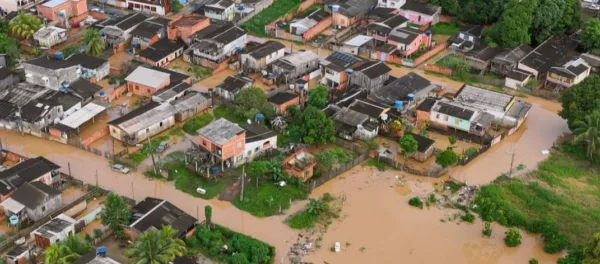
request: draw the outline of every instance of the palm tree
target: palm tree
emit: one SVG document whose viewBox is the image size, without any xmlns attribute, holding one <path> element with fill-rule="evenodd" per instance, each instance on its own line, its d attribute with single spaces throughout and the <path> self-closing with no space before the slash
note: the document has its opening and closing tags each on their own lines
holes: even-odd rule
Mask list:
<svg viewBox="0 0 600 264">
<path fill-rule="evenodd" d="M 576 127 L 573 131 L 576 136 L 573 140 L 574 143 L 578 143 L 585 142 L 587 148 L 586 153 L 587 157 L 592 161 L 594 156 L 598 149 L 598 145 L 600 142 L 600 111 L 595 111 L 588 115 L 582 120 L 578 120 L 573 123 L 573 127 Z"/>
<path fill-rule="evenodd" d="M 21 11 L 14 19 L 10 21 L 9 26 L 10 32 L 15 35 L 24 39 L 31 38 L 35 32 L 39 30 L 42 26 L 40 19 L 33 15 L 27 14 Z"/>
<path fill-rule="evenodd" d="M 318 215 L 324 211 L 326 210 L 327 204 L 320 200 L 310 198 L 309 202 L 306 207 L 307 207 L 307 212 L 312 215 Z"/>
<path fill-rule="evenodd" d="M 131 247 L 124 253 L 130 258 L 130 263 L 137 264 L 162 264 L 169 263 L 177 257 L 182 256 L 186 253 L 185 243 L 180 239 L 174 238 L 177 231 L 170 226 L 165 226 L 160 230 L 151 230 L 141 234 Z"/>
<path fill-rule="evenodd" d="M 77 235 L 69 235 L 64 241 L 53 244 L 45 250 L 45 264 L 64 264 L 71 263 L 76 260 L 81 256 L 87 253 L 93 249 L 93 247 L 79 236 Z"/>
<path fill-rule="evenodd" d="M 86 30 L 83 37 L 83 41 L 86 46 L 86 54 L 93 56 L 97 56 L 101 54 L 103 52 L 104 46 L 104 41 L 99 30 L 94 28 L 91 28 Z"/>
<path fill-rule="evenodd" d="M 272 159 L 267 162 L 268 173 L 270 177 L 271 180 L 275 181 L 279 181 L 283 179 L 283 171 L 282 164 L 278 161 L 276 159 Z"/>
<path fill-rule="evenodd" d="M 89 242 L 82 239 L 81 236 L 75 235 L 69 235 L 61 244 L 65 245 L 67 247 L 74 253 L 79 255 L 83 255 L 87 253 L 93 249 Z"/>
</svg>

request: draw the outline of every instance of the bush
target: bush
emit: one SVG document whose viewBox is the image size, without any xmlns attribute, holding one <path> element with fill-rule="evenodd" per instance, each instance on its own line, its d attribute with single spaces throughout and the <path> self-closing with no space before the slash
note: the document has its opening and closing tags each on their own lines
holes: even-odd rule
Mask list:
<svg viewBox="0 0 600 264">
<path fill-rule="evenodd" d="M 519 231 L 515 229 L 508 229 L 505 234 L 506 235 L 504 240 L 507 247 L 515 247 L 521 244 L 521 235 Z"/>
<path fill-rule="evenodd" d="M 416 197 L 414 197 L 410 199 L 408 203 L 409 205 L 423 209 L 423 203 L 420 198 Z"/>
<path fill-rule="evenodd" d="M 327 192 L 323 194 L 322 199 L 325 202 L 329 202 L 333 199 L 330 193 Z"/>
<path fill-rule="evenodd" d="M 530 260 L 529 263 L 530 264 L 538 264 L 539 263 L 537 259 L 534 258 Z"/>
<path fill-rule="evenodd" d="M 465 152 L 465 155 L 468 157 L 470 157 L 474 155 L 478 152 L 477 148 L 473 147 L 468 148 Z"/>
<path fill-rule="evenodd" d="M 482 230 L 482 234 L 487 237 L 491 237 L 492 231 L 491 223 L 489 222 L 485 222 L 484 225 L 484 229 Z"/>
<path fill-rule="evenodd" d="M 475 221 L 475 217 L 474 215 L 470 213 L 467 213 L 461 216 L 461 220 L 466 222 L 473 223 Z"/>
</svg>

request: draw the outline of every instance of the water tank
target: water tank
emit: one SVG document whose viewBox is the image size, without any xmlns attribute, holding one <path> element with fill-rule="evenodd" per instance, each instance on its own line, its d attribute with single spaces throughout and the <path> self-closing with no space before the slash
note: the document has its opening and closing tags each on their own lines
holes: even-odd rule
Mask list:
<svg viewBox="0 0 600 264">
<path fill-rule="evenodd" d="M 236 47 L 236 51 L 239 53 L 241 53 L 242 49 L 241 47 Z"/>
<path fill-rule="evenodd" d="M 294 84 L 290 84 L 289 87 L 290 90 L 294 90 L 295 86 Z"/>
<path fill-rule="evenodd" d="M 70 86 L 70 82 L 66 81 L 65 80 L 62 84 L 62 87 L 65 88 L 69 88 Z"/>
<path fill-rule="evenodd" d="M 399 109 L 397 110 L 402 109 L 403 105 L 403 101 L 397 100 L 396 100 L 394 104 L 394 108 Z"/>
<path fill-rule="evenodd" d="M 9 221 L 11 225 L 14 225 L 18 224 L 19 220 L 18 216 L 14 215 L 13 215 L 9 217 Z"/>
<path fill-rule="evenodd" d="M 211 171 L 213 174 L 217 174 L 219 172 L 219 168 L 215 166 L 216 167 L 212 167 L 211 170 Z"/>
<path fill-rule="evenodd" d="M 382 114 L 381 116 L 381 120 L 384 121 L 386 121 L 388 119 L 388 115 L 386 114 Z"/>
<path fill-rule="evenodd" d="M 105 96 L 105 92 L 104 91 L 100 91 L 99 94 L 100 96 L 104 97 Z"/>
<path fill-rule="evenodd" d="M 102 246 L 103 247 L 98 247 L 96 251 L 96 254 L 99 256 L 106 257 L 106 253 L 107 253 L 106 247 Z"/>
<path fill-rule="evenodd" d="M 346 73 L 349 75 L 352 75 L 353 71 L 353 69 L 346 69 Z"/>
<path fill-rule="evenodd" d="M 298 88 L 301 90 L 304 90 L 305 86 L 305 84 L 298 84 Z"/>
<path fill-rule="evenodd" d="M 256 121 L 259 121 L 263 119 L 264 118 L 263 114 L 259 113 L 258 112 L 255 116 Z"/>
<path fill-rule="evenodd" d="M 331 8 L 332 12 L 338 12 L 339 11 L 339 7 L 341 6 L 337 5 L 332 5 Z"/>
<path fill-rule="evenodd" d="M 429 36 L 431 35 L 431 30 L 426 30 L 425 33 L 428 37 Z"/>
<path fill-rule="evenodd" d="M 411 93 L 412 94 L 408 94 L 407 99 L 410 103 L 411 102 L 414 101 L 415 95 Z"/>
<path fill-rule="evenodd" d="M 59 89 L 59 91 L 66 94 L 67 92 L 68 94 L 68 89 L 63 87 Z"/>
<path fill-rule="evenodd" d="M 60 52 L 56 52 L 55 55 L 55 59 L 61 60 L 65 57 L 63 57 L 63 53 L 59 51 Z"/>
</svg>

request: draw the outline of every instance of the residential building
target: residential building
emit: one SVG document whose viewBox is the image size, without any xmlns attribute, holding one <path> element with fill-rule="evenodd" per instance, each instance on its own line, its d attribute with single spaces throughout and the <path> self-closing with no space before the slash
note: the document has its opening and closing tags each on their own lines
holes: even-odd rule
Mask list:
<svg viewBox="0 0 600 264">
<path fill-rule="evenodd" d="M 170 20 L 158 17 L 155 17 L 148 19 L 139 24 L 129 33 L 132 38 L 132 45 L 135 47 L 139 46 L 143 50 L 163 39 L 167 39 L 167 26 Z"/>
<path fill-rule="evenodd" d="M 331 55 L 321 62 L 321 67 L 323 70 L 321 81 L 321 84 L 326 85 L 329 87 L 339 89 L 344 89 L 347 87 L 349 79 L 348 70 L 352 70 L 352 69 L 357 67 L 365 61 L 361 58 L 352 54 L 336 51 L 334 51 Z"/>
<path fill-rule="evenodd" d="M 22 244 L 24 245 L 17 245 L 5 254 L 4 259 L 5 260 L 7 264 L 17 264 L 28 263 L 32 254 L 29 253 L 31 253 L 29 248 L 27 244 Z"/>
<path fill-rule="evenodd" d="M 108 123 L 111 137 L 130 145 L 135 145 L 174 126 L 175 124 L 175 114 L 177 114 L 177 109 L 171 104 L 153 102 L 140 107 L 120 117 L 113 120 Z"/>
<path fill-rule="evenodd" d="M 223 118 L 219 118 L 206 126 L 198 130 L 199 138 L 199 144 L 202 148 L 218 157 L 221 161 L 222 167 L 227 167 L 236 166 L 244 162 L 244 155 L 246 134 L 246 130 L 235 124 Z"/>
<path fill-rule="evenodd" d="M 191 77 L 187 75 L 166 69 L 154 66 L 155 67 L 139 66 L 130 74 L 126 78 L 128 90 L 129 91 L 137 95 L 150 97 L 162 89 L 172 87 L 182 82 L 191 83 Z"/>
<path fill-rule="evenodd" d="M 171 102 L 180 98 L 184 96 L 190 90 L 192 86 L 185 82 L 181 82 L 171 85 L 164 89 L 162 89 L 152 95 L 152 102 L 165 103 Z"/>
<path fill-rule="evenodd" d="M 38 14 L 39 15 L 51 21 L 57 22 L 60 21 L 65 21 L 63 25 L 67 27 L 71 25 L 68 23 L 77 23 L 85 19 L 87 16 L 88 11 L 87 6 L 87 0 L 51 0 L 41 4 L 37 6 Z"/>
<path fill-rule="evenodd" d="M 61 167 L 55 164 L 43 157 L 37 157 L 35 158 L 29 159 L 22 161 L 7 169 L 0 172 L 0 201 L 4 201 L 18 188 L 26 182 L 32 182 L 39 181 L 49 185 L 53 183 L 55 177 L 59 175 L 58 169 Z"/>
<path fill-rule="evenodd" d="M 62 28 L 51 26 L 43 27 L 34 33 L 33 38 L 41 47 L 50 48 L 56 45 L 67 41 L 68 35 L 67 30 Z"/>
<path fill-rule="evenodd" d="M 191 40 L 190 37 L 194 34 L 206 28 L 211 24 L 209 18 L 196 14 L 179 14 L 174 17 L 169 21 L 168 26 L 168 38 L 172 40 L 176 40 L 180 39 L 187 45 L 189 45 Z"/>
<path fill-rule="evenodd" d="M 368 115 L 372 120 L 380 120 L 381 116 L 387 113 L 392 109 L 388 106 L 384 106 L 374 102 L 364 99 L 355 99 L 351 104 L 347 106 L 350 109 L 360 113 Z"/>
<path fill-rule="evenodd" d="M 391 106 L 395 105 L 397 101 L 405 102 L 407 106 L 412 108 L 428 97 L 434 95 L 435 91 L 440 89 L 440 87 L 432 83 L 427 79 L 414 72 L 409 72 L 408 74 L 396 79 L 380 88 L 372 90 L 368 97 L 372 100 L 381 104 Z"/>
<path fill-rule="evenodd" d="M 244 153 L 243 151 L 244 158 L 244 162 L 249 162 L 259 157 L 263 156 L 273 150 L 277 149 L 277 134 L 271 130 L 257 123 L 251 123 L 243 127 L 245 131 L 245 136 Z"/>
<path fill-rule="evenodd" d="M 377 121 L 366 114 L 358 112 L 349 108 L 344 107 L 336 111 L 331 118 L 333 118 L 337 137 L 348 140 L 354 140 L 358 139 L 363 140 L 371 140 L 377 136 L 379 127 Z"/>
<path fill-rule="evenodd" d="M 546 87 L 551 86 L 560 89 L 564 87 L 570 87 L 574 85 L 578 84 L 588 77 L 591 71 L 591 67 L 586 63 L 584 59 L 579 58 L 570 61 L 561 66 L 555 66 L 550 68 L 547 74 L 546 81 L 544 85 Z"/>
<path fill-rule="evenodd" d="M 483 27 L 480 25 L 467 25 L 459 30 L 457 34 L 453 36 L 448 40 L 451 44 L 451 49 L 457 51 L 461 51 L 466 52 L 471 50 L 476 44 L 480 43 L 483 30 Z"/>
<path fill-rule="evenodd" d="M 182 239 L 192 234 L 197 224 L 198 220 L 167 201 L 151 197 L 146 197 L 146 198 L 131 208 L 132 217 L 126 232 L 133 240 L 140 234 L 150 230 L 160 230 L 165 226 L 170 226 L 176 230 L 178 230 L 174 237 Z"/>
<path fill-rule="evenodd" d="M 229 101 L 235 101 L 235 96 L 240 90 L 252 87 L 254 80 L 250 78 L 242 76 L 231 75 L 226 78 L 222 83 L 216 86 L 216 93 L 223 98 Z"/>
<path fill-rule="evenodd" d="M 415 28 L 407 27 L 402 28 L 397 28 L 390 32 L 387 43 L 392 45 L 400 52 L 401 56 L 407 57 L 420 50 L 426 49 L 431 47 L 432 35 Z"/>
<path fill-rule="evenodd" d="M 407 27 L 408 23 L 408 19 L 401 15 L 400 14 L 385 17 L 378 21 L 367 26 L 367 35 L 372 36 L 376 40 L 381 43 L 386 43 L 391 32 L 398 28 L 402 28 Z"/>
<path fill-rule="evenodd" d="M 398 14 L 399 10 L 400 9 L 393 8 L 379 7 L 375 7 L 367 13 L 363 22 L 362 21 L 362 25 L 367 25 L 380 21 L 385 18 L 388 17 Z"/>
<path fill-rule="evenodd" d="M 301 35 L 304 42 L 312 41 L 315 37 L 330 26 L 332 22 L 332 16 L 324 10 L 320 8 L 317 9 L 305 12 L 292 21 L 289 26 L 290 28 L 290 32 L 295 35 Z"/>
<path fill-rule="evenodd" d="M 431 109 L 435 104 L 437 101 L 437 99 L 433 97 L 429 97 L 425 99 L 416 107 L 416 114 L 417 122 L 419 125 L 424 123 L 429 122 L 430 118 Z"/>
<path fill-rule="evenodd" d="M 389 78 L 389 73 L 391 69 L 381 61 L 377 62 L 370 61 L 362 64 L 354 69 L 350 77 L 350 85 L 354 84 L 365 89 L 370 92 L 378 89 L 384 86 L 384 82 L 386 82 Z"/>
<path fill-rule="evenodd" d="M 286 116 L 288 108 L 292 106 L 299 106 L 300 102 L 300 98 L 298 94 L 287 92 L 279 92 L 267 99 L 273 105 L 274 105 L 277 116 L 278 115 Z"/>
<path fill-rule="evenodd" d="M 177 99 L 170 102 L 177 110 L 178 112 L 175 116 L 175 120 L 178 122 L 182 122 L 188 120 L 192 118 L 196 115 L 208 109 L 211 105 L 211 101 L 200 93 L 192 91 Z"/>
<path fill-rule="evenodd" d="M 183 54 L 184 49 L 184 45 L 180 43 L 172 41 L 168 39 L 162 39 L 152 45 L 146 49 L 142 50 L 138 55 L 138 60 L 150 65 L 159 67 L 163 67 Z"/>
<path fill-rule="evenodd" d="M 63 241 L 70 235 L 75 235 L 75 226 L 76 220 L 64 214 L 61 214 L 31 232 L 31 236 L 34 240 L 37 247 L 45 249 L 53 244 L 58 242 Z"/>
<path fill-rule="evenodd" d="M 100 86 L 85 79 L 77 79 L 76 81 L 72 82 L 66 87 L 69 92 L 82 99 L 82 105 L 91 101 L 96 98 L 96 94 L 98 94 L 103 88 Z"/>
<path fill-rule="evenodd" d="M 433 5 L 423 2 L 416 0 L 406 0 L 406 2 L 400 9 L 400 14 L 408 19 L 410 22 L 421 25 L 434 25 L 439 22 L 439 18 L 441 14 L 441 7 Z"/>
<path fill-rule="evenodd" d="M 136 11 L 141 12 L 165 16 L 171 12 L 171 0 L 126 0 L 126 5 L 128 9 Z"/>
<path fill-rule="evenodd" d="M 549 70 L 554 66 L 556 66 L 572 57 L 571 55 L 576 54 L 575 49 L 578 45 L 576 41 L 565 35 L 563 36 L 556 35 L 549 38 L 520 60 L 518 65 L 518 69 L 532 74 L 537 79 L 542 79 L 546 77 Z"/>
<path fill-rule="evenodd" d="M 311 51 L 298 51 L 283 57 L 275 61 L 271 64 L 272 72 L 276 74 L 286 83 L 292 82 L 294 80 L 312 72 L 319 68 L 319 59 L 317 55 Z"/>
<path fill-rule="evenodd" d="M 512 49 L 506 49 L 502 52 L 498 54 L 491 60 L 490 65 L 490 72 L 494 73 L 501 76 L 506 76 L 516 69 L 518 64 L 520 60 L 533 50 L 533 48 L 527 45 L 523 44 Z"/>
<path fill-rule="evenodd" d="M 92 124 L 95 122 L 95 118 L 106 110 L 109 104 L 102 104 L 96 101 L 87 103 L 83 107 L 67 117 L 64 118 L 50 127 L 48 129 L 50 135 L 50 139 L 64 143 L 68 143 L 69 138 L 81 141 L 86 139 L 81 138 L 80 128 L 86 123 L 91 120 Z"/>
<path fill-rule="evenodd" d="M 417 151 L 409 156 L 419 161 L 424 162 L 430 157 L 433 155 L 434 150 L 434 146 L 435 140 L 410 132 L 406 132 L 405 131 L 404 136 L 412 136 L 418 144 Z"/>
<path fill-rule="evenodd" d="M 600 71 L 600 56 L 595 55 L 590 53 L 584 53 L 580 55 L 580 58 L 584 60 L 591 68 L 591 72 L 594 73 L 599 73 Z"/>
<path fill-rule="evenodd" d="M 5 0 L 0 2 L 0 6 L 1 10 L 0 15 L 5 15 L 5 13 L 7 17 L 14 16 L 12 15 L 16 16 L 17 12 L 22 10 L 24 11 L 35 7 L 35 4 L 43 1 L 39 0 L 14 0 L 16 1 L 9 0 Z"/>
<path fill-rule="evenodd" d="M 355 23 L 359 22 L 371 9 L 377 5 L 377 0 L 325 0 L 324 2 L 326 10 L 327 11 L 332 13 L 333 19 L 332 26 L 340 28 L 345 28 L 350 26 Z"/>
<path fill-rule="evenodd" d="M 467 61 L 473 69 L 483 71 L 488 70 L 491 62 L 495 57 L 497 55 L 503 51 L 503 49 L 497 47 L 495 48 L 489 47 L 486 45 L 477 45 L 477 43 L 473 49 L 465 53 L 465 61 Z"/>
<path fill-rule="evenodd" d="M 259 45 L 249 49 L 245 52 L 241 54 L 241 64 L 242 70 L 250 72 L 260 72 L 266 69 L 267 65 L 281 58 L 285 55 L 284 53 L 285 47 L 282 43 L 278 41 L 269 40 Z"/>
<path fill-rule="evenodd" d="M 510 72 L 509 71 L 505 78 L 505 87 L 511 88 L 517 90 L 521 90 L 519 89 L 525 88 L 530 79 L 532 75 L 527 73 L 516 70 L 514 70 Z"/>
<path fill-rule="evenodd" d="M 445 130 L 450 129 L 455 129 L 479 136 L 484 136 L 489 129 L 494 119 L 494 116 L 488 113 L 480 111 L 479 110 L 456 103 L 447 101 L 437 101 L 431 108 L 429 124 L 434 127 Z"/>
<path fill-rule="evenodd" d="M 341 48 L 339 48 L 336 50 L 343 52 L 349 53 L 355 55 L 359 55 L 359 53 L 368 53 L 371 48 L 372 50 L 375 46 L 373 39 L 373 37 L 364 35 L 358 35 L 353 38 L 345 42 L 344 43 Z"/>
<path fill-rule="evenodd" d="M 82 108 L 82 99 L 71 93 L 48 91 L 46 94 L 28 103 L 21 108 L 20 113 L 21 131 L 37 136 L 41 137 L 41 132 L 47 132 L 47 128 L 61 120 L 61 119 L 70 115 Z"/>
<path fill-rule="evenodd" d="M 313 177 L 314 168 L 317 164 L 314 156 L 304 149 L 302 149 L 293 153 L 287 157 L 283 161 L 283 169 L 284 173 L 298 178 L 305 182 Z"/>
<path fill-rule="evenodd" d="M 209 18 L 219 20 L 232 21 L 235 16 L 235 3 L 230 0 L 213 0 L 204 6 L 204 15 Z"/>
<path fill-rule="evenodd" d="M 59 58 L 51 58 L 44 56 L 27 61 L 23 63 L 26 82 L 45 87 L 49 89 L 57 91 L 61 88 L 66 88 L 70 83 L 75 81 L 80 78 L 87 79 L 94 83 L 102 79 L 107 76 L 110 70 L 110 66 L 107 60 L 102 59 L 81 54 L 75 54 L 65 59 Z"/>
<path fill-rule="evenodd" d="M 378 2 L 377 6 L 380 8 L 387 8 L 400 9 L 406 2 L 406 0 L 378 0 Z"/>
<path fill-rule="evenodd" d="M 189 49 L 184 52 L 184 60 L 191 63 L 208 67 L 213 69 L 218 68 L 221 63 L 227 61 L 231 56 L 245 48 L 247 41 L 247 34 L 244 30 L 237 26 L 227 22 L 228 23 L 220 23 L 212 24 L 208 27 L 198 32 L 192 36 Z"/>
<path fill-rule="evenodd" d="M 0 91 L 2 91 L 6 90 L 10 87 L 14 87 L 15 86 L 20 82 L 19 77 L 15 74 L 14 74 L 5 66 L 0 66 Z"/>
<path fill-rule="evenodd" d="M 34 222 L 43 218 L 62 207 L 62 201 L 60 192 L 40 181 L 30 182 L 23 183 L 12 195 L 0 204 L 4 209 L 5 214 L 8 218 L 13 215 L 17 215 L 21 222 L 28 220 Z"/>
<path fill-rule="evenodd" d="M 140 24 L 150 17 L 146 15 L 141 13 L 134 13 L 136 12 L 114 19 L 108 19 L 95 24 L 94 26 L 100 30 L 104 37 L 105 42 L 108 46 L 113 47 L 119 47 L 127 42 L 131 39 L 131 32 Z M 159 0 L 162 1 L 170 1 L 168 0 Z"/>
<path fill-rule="evenodd" d="M 73 264 L 121 264 L 113 259 L 106 256 L 106 251 L 105 253 L 106 248 L 102 249 L 101 248 L 97 248 L 82 256 L 73 262 Z"/>
</svg>

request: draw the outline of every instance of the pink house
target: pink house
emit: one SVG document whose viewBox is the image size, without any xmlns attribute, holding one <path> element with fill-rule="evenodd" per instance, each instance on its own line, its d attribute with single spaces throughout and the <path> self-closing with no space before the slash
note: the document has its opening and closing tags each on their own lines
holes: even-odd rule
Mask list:
<svg viewBox="0 0 600 264">
<path fill-rule="evenodd" d="M 441 7 L 432 5 L 425 3 L 420 2 L 413 0 L 408 0 L 400 9 L 400 14 L 406 18 L 412 23 L 423 25 L 429 24 L 433 25 L 439 22 L 439 18 L 441 14 Z"/>
<path fill-rule="evenodd" d="M 404 56 L 409 56 L 414 53 L 420 49 L 425 49 L 431 46 L 432 35 L 419 30 L 414 28 L 407 27 L 405 28 L 397 28 L 390 33 L 388 40 L 388 44 L 393 46 Z"/>
<path fill-rule="evenodd" d="M 52 0 L 42 4 L 38 6 L 38 11 L 40 15 L 46 18 L 51 21 L 59 21 L 64 18 L 69 19 L 69 23 L 76 23 L 81 21 L 87 17 L 88 10 L 87 7 L 87 0 Z"/>
<path fill-rule="evenodd" d="M 200 147 L 213 154 L 221 160 L 223 165 L 235 165 L 243 162 L 244 151 L 246 139 L 246 130 L 235 124 L 223 118 L 221 118 L 214 121 L 197 131 L 199 135 L 198 142 Z"/>
</svg>

